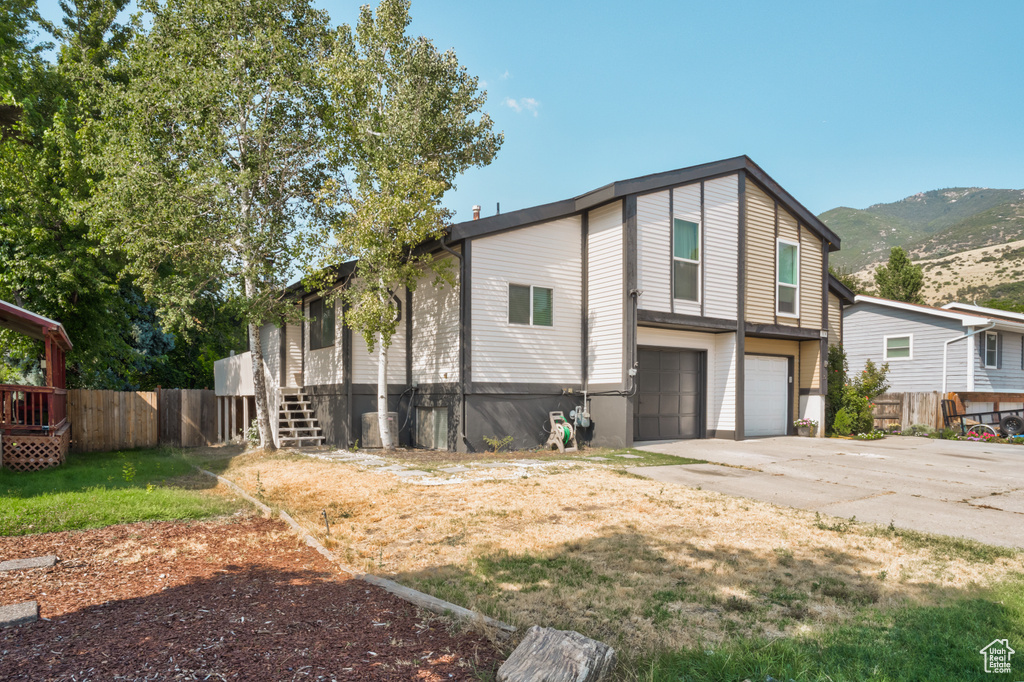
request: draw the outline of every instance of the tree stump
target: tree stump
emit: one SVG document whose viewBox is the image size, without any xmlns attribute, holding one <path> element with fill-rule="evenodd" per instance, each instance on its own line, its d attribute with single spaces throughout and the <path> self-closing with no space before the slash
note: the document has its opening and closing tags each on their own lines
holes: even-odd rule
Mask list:
<svg viewBox="0 0 1024 682">
<path fill-rule="evenodd" d="M 607 677 L 613 669 L 616 658 L 614 650 L 606 644 L 588 638 L 576 632 L 533 626 L 528 631 L 522 642 L 498 670 L 497 682 L 599 682 Z"/>
</svg>

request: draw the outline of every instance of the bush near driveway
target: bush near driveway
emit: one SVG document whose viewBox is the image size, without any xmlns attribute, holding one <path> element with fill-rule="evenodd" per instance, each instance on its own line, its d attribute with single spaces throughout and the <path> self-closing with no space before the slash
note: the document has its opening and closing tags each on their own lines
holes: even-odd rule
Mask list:
<svg viewBox="0 0 1024 682">
<path fill-rule="evenodd" d="M 156 449 L 70 455 L 66 464 L 60 467 L 33 472 L 0 471 L 0 535 L 19 535 L 100 527 L 112 524 L 153 520 L 196 519 L 228 513 L 240 508 L 243 504 L 232 497 L 210 494 L 213 480 L 196 473 L 177 450 Z"/>
</svg>

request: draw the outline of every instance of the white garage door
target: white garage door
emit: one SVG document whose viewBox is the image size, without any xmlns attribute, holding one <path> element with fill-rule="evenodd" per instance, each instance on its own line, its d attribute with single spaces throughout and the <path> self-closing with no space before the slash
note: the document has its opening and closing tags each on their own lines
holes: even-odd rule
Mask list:
<svg viewBox="0 0 1024 682">
<path fill-rule="evenodd" d="M 789 430 L 789 363 L 788 358 L 745 355 L 744 402 L 744 431 L 746 436 L 769 436 L 786 435 Z"/>
</svg>

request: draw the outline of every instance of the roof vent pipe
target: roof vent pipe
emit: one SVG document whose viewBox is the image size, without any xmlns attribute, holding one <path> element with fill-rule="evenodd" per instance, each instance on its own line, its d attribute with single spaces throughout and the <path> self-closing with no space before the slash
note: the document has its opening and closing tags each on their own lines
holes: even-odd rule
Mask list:
<svg viewBox="0 0 1024 682">
<path fill-rule="evenodd" d="M 480 219 L 481 207 L 480 205 L 474 205 L 473 208 L 473 218 L 474 220 L 478 220 Z"/>
</svg>

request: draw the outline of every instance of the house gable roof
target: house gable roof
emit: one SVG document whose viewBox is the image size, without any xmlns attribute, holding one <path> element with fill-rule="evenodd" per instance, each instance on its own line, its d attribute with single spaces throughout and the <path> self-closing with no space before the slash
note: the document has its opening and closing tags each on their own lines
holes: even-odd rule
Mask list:
<svg viewBox="0 0 1024 682">
<path fill-rule="evenodd" d="M 828 284 L 829 290 L 845 302 L 851 304 L 855 302 L 856 294 L 833 275 L 830 272 L 828 279 Z"/>
<path fill-rule="evenodd" d="M 872 304 L 894 309 L 920 313 L 940 318 L 957 320 L 965 327 L 992 325 L 997 329 L 1024 333 L 1024 322 L 1017 322 L 989 315 L 985 316 L 960 312 L 953 309 L 906 303 L 867 295 L 856 295 L 855 304 Z"/>
<path fill-rule="evenodd" d="M 650 192 L 703 179 L 744 171 L 812 230 L 828 242 L 830 252 L 840 249 L 840 238 L 812 213 L 794 198 L 746 155 L 700 165 L 617 181 L 572 198 L 479 219 L 461 222 L 451 226 L 451 236 L 453 240 L 477 237 L 504 230 L 571 215 L 630 195 Z"/>
<path fill-rule="evenodd" d="M 5 301 L 0 301 L 0 326 L 37 340 L 45 340 L 47 334 L 54 334 L 60 346 L 66 351 L 70 350 L 72 346 L 71 342 L 61 323 L 37 314 Z"/>
<path fill-rule="evenodd" d="M 960 311 L 975 314 L 983 315 L 987 317 L 993 317 L 1024 324 L 1024 314 L 987 307 L 953 302 L 942 306 L 943 309 Z"/>
</svg>

